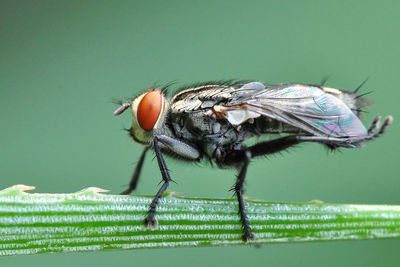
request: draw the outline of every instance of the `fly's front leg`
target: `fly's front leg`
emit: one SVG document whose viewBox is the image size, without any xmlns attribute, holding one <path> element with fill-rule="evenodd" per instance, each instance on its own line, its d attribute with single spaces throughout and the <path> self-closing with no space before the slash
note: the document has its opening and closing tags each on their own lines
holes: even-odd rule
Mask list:
<svg viewBox="0 0 400 267">
<path fill-rule="evenodd" d="M 148 227 L 150 223 L 151 228 L 156 228 L 158 224 L 157 219 L 155 219 L 155 214 L 157 205 L 160 199 L 167 188 L 171 179 L 167 168 L 159 146 L 159 141 L 157 136 L 155 136 L 154 139 L 154 148 L 159 167 L 161 172 L 162 178 L 164 182 L 163 184 L 155 196 L 151 204 L 148 212 L 148 216 L 144 219 L 144 223 L 145 227 Z"/>
<path fill-rule="evenodd" d="M 161 150 L 169 152 L 169 154 L 173 157 L 175 156 L 181 159 L 183 159 L 191 161 L 197 161 L 201 159 L 201 154 L 199 150 L 194 146 L 183 141 L 166 135 L 158 135 L 157 138 L 160 143 L 161 147 Z"/>
<path fill-rule="evenodd" d="M 154 198 L 150 206 L 148 214 L 144 221 L 146 228 L 149 224 L 153 228 L 157 228 L 157 221 L 155 218 L 156 208 L 159 201 L 163 194 L 167 188 L 171 179 L 163 157 L 161 151 L 162 150 L 173 156 L 192 161 L 197 161 L 201 159 L 201 154 L 197 148 L 192 145 L 175 138 L 165 135 L 156 135 L 153 142 L 154 144 L 154 148 L 159 167 L 162 175 L 163 182 L 164 182 Z"/>
<path fill-rule="evenodd" d="M 146 153 L 148 150 L 147 146 L 143 151 L 137 164 L 131 179 L 129 186 L 126 190 L 121 193 L 123 195 L 127 195 L 131 193 L 136 188 L 140 175 L 143 164 L 145 157 Z"/>
</svg>

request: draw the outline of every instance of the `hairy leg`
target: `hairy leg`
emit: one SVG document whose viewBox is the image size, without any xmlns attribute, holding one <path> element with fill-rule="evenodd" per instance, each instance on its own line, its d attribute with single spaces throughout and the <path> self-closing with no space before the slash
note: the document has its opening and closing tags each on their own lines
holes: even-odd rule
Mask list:
<svg viewBox="0 0 400 267">
<path fill-rule="evenodd" d="M 148 216 L 144 219 L 144 224 L 147 228 L 148 227 L 150 223 L 151 228 L 156 228 L 158 224 L 157 220 L 155 216 L 157 205 L 160 199 L 167 188 L 171 179 L 167 168 L 163 157 L 159 146 L 159 141 L 156 136 L 155 138 L 154 136 L 154 148 L 159 167 L 162 175 L 163 182 L 164 182 L 159 190 L 156 194 L 151 204 L 148 212 Z"/>
</svg>

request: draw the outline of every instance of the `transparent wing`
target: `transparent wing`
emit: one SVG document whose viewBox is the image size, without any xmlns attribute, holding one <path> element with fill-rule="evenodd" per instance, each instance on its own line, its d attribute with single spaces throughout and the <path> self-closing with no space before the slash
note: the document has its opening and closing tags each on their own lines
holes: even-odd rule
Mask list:
<svg viewBox="0 0 400 267">
<path fill-rule="evenodd" d="M 337 137 L 362 136 L 366 136 L 366 130 L 364 126 L 357 116 L 338 98 L 325 92 L 316 86 L 297 84 L 280 85 L 268 87 L 263 89 L 260 88 L 260 83 L 251 83 L 242 87 L 237 90 L 237 94 L 233 95 L 232 100 L 223 106 L 227 107 L 228 117 L 234 118 L 236 112 L 245 110 L 248 117 L 254 117 L 263 116 L 280 121 L 299 128 L 313 135 Z"/>
</svg>

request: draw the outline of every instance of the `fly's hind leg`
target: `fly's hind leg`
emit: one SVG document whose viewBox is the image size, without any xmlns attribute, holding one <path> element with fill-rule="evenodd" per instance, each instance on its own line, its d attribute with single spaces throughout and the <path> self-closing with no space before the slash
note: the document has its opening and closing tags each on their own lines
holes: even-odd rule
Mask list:
<svg viewBox="0 0 400 267">
<path fill-rule="evenodd" d="M 374 133 L 379 127 L 379 125 L 381 120 L 381 116 L 376 116 L 372 123 L 371 124 L 368 130 L 368 135 L 370 135 Z"/>
<path fill-rule="evenodd" d="M 383 126 L 380 126 L 381 116 L 377 116 L 371 124 L 368 130 L 368 136 L 371 138 L 368 140 L 371 140 L 379 137 L 385 133 L 386 128 L 392 124 L 393 122 L 393 117 L 391 116 L 386 117 L 382 125 Z M 379 129 L 380 130 L 376 133 L 374 133 L 374 132 Z"/>
<path fill-rule="evenodd" d="M 297 139 L 301 142 L 315 142 L 333 146 L 338 148 L 338 146 L 343 147 L 354 148 L 361 147 L 366 143 L 364 142 L 370 141 L 377 138 L 381 136 L 385 133 L 387 127 L 393 123 L 393 116 L 388 116 L 385 120 L 380 127 L 380 116 L 377 116 L 371 124 L 367 132 L 367 135 L 363 136 L 349 137 L 339 137 L 317 136 L 297 136 Z"/>
<path fill-rule="evenodd" d="M 219 161 L 222 165 L 235 166 L 241 166 L 236 183 L 233 189 L 238 198 L 239 208 L 239 212 L 244 232 L 243 239 L 245 241 L 255 238 L 251 231 L 250 223 L 245 212 L 243 197 L 243 186 L 248 166 L 251 158 L 273 154 L 284 150 L 303 142 L 314 142 L 331 145 L 347 147 L 357 147 L 363 142 L 377 138 L 383 134 L 388 126 L 392 124 L 393 120 L 392 116 L 388 116 L 380 127 L 379 126 L 380 117 L 377 117 L 370 126 L 366 136 L 358 137 L 340 138 L 336 138 L 320 136 L 305 136 L 291 135 L 269 141 L 265 141 L 241 150 L 233 150 L 228 152 L 225 157 L 222 157 Z M 375 133 L 375 132 L 379 127 L 379 131 Z"/>
</svg>

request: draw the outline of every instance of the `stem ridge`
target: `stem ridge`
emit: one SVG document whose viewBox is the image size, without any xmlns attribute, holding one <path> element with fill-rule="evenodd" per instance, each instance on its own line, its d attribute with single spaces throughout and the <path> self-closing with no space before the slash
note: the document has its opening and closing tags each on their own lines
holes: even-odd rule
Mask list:
<svg viewBox="0 0 400 267">
<path fill-rule="evenodd" d="M 106 191 L 98 188 L 89 188 L 72 194 L 31 194 L 24 192 L 34 188 L 22 185 L 17 185 L 0 191 L 0 255 L 13 255 L 58 252 L 96 251 L 100 250 L 172 247 L 234 245 L 245 244 L 241 239 L 242 232 L 235 199 L 199 199 L 179 197 L 171 194 L 161 199 L 157 210 L 158 228 L 154 230 L 144 228 L 143 223 L 151 197 L 139 196 L 126 196 L 101 194 Z M 364 205 L 330 204 L 317 202 L 305 203 L 275 203 L 250 200 L 246 200 L 244 204 L 256 238 L 247 244 L 318 241 L 394 238 L 400 237 L 400 206 L 388 205 Z"/>
</svg>

